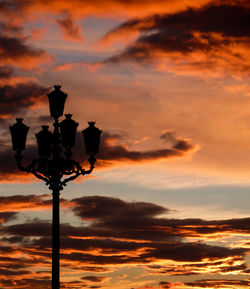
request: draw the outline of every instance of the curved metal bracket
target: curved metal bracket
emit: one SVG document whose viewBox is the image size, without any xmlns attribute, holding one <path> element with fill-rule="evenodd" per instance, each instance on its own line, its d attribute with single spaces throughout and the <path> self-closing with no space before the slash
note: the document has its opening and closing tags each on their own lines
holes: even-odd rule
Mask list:
<svg viewBox="0 0 250 289">
<path fill-rule="evenodd" d="M 27 173 L 31 173 L 38 178 L 46 182 L 46 185 L 50 184 L 49 183 L 49 179 L 44 176 L 40 174 L 39 173 L 36 169 L 36 165 L 38 164 L 38 160 L 33 160 L 31 164 L 25 167 L 23 166 L 21 162 L 24 157 L 21 153 L 22 152 L 17 152 L 17 154 L 15 156 L 16 162 L 17 160 L 17 165 L 20 170 L 25 172 Z"/>
<path fill-rule="evenodd" d="M 63 186 L 66 186 L 67 182 L 71 181 L 75 179 L 81 175 L 84 175 L 89 174 L 93 171 L 95 162 L 96 160 L 95 158 L 91 158 L 88 160 L 90 164 L 90 169 L 88 170 L 83 169 L 79 163 L 75 161 L 73 161 L 74 165 L 77 167 L 77 171 L 75 171 L 75 175 L 67 178 L 65 179 L 61 182 Z"/>
<path fill-rule="evenodd" d="M 38 168 L 41 163 L 42 159 L 33 160 L 31 164 L 27 165 L 26 167 L 22 165 L 22 160 L 24 156 L 20 153 L 22 152 L 17 152 L 15 156 L 16 162 L 17 160 L 17 165 L 20 170 L 25 172 L 27 173 L 31 173 L 36 177 L 39 179 L 43 180 L 46 184 L 50 186 L 49 188 L 52 190 L 56 187 L 60 190 L 62 190 L 65 185 L 70 181 L 74 180 L 75 179 L 81 175 L 85 175 L 89 174 L 93 171 L 96 160 L 92 155 L 88 160 L 90 164 L 90 168 L 87 170 L 81 167 L 81 165 L 77 162 L 73 160 L 69 159 L 66 160 L 67 164 L 66 166 L 62 168 L 62 170 L 58 172 L 58 177 L 56 178 L 48 173 L 47 174 L 43 172 Z M 72 175 L 62 180 L 61 181 L 62 176 Z M 47 166 L 49 163 L 48 161 Z"/>
</svg>

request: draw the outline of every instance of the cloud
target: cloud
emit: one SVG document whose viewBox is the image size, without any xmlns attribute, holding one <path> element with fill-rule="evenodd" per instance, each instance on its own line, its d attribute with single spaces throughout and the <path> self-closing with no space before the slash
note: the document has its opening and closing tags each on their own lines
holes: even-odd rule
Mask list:
<svg viewBox="0 0 250 289">
<path fill-rule="evenodd" d="M 23 34 L 24 29 L 20 26 L 10 22 L 0 22 L 0 59 L 1 63 L 0 70 L 0 77 L 1 81 L 0 90 L 0 118 L 7 118 L 20 112 L 31 108 L 37 104 L 41 103 L 44 99 L 45 94 L 49 91 L 47 88 L 39 84 L 38 80 L 33 76 L 18 76 L 16 72 L 17 70 L 19 74 L 24 70 L 34 70 L 39 68 L 41 64 L 48 60 L 48 55 L 44 50 L 35 48 L 28 43 L 28 37 Z"/>
<path fill-rule="evenodd" d="M 101 139 L 100 153 L 97 156 L 97 168 L 111 166 L 118 163 L 120 164 L 129 162 L 131 163 L 151 161 L 164 160 L 171 158 L 179 158 L 188 156 L 198 150 L 201 146 L 197 145 L 193 145 L 190 140 L 178 137 L 172 142 L 170 148 L 142 151 L 130 150 L 126 145 L 121 142 L 122 138 L 121 135 L 107 133 L 103 132 Z M 36 84 L 29 83 L 15 86 L 17 87 L 6 86 L 0 90 L 0 95 L 3 95 L 2 101 L 3 105 L 0 109 L 0 113 L 3 117 L 7 115 L 16 114 L 20 111 L 36 105 L 44 99 L 47 89 Z M 0 150 L 0 174 L 5 177 L 4 181 L 11 181 L 20 176 L 20 180 L 29 179 L 34 176 L 21 173 L 17 167 L 14 158 L 14 153 L 10 149 L 10 144 L 6 141 L 3 142 L 2 150 Z M 74 159 L 75 159 L 82 163 L 86 160 L 86 156 L 83 151 L 82 134 L 78 132 L 74 149 Z M 27 163 L 33 159 L 37 159 L 37 149 L 36 145 L 28 145 L 25 154 L 25 160 Z M 23 122 L 27 125 L 29 122 Z M 43 119 L 43 116 L 39 121 Z"/>
<path fill-rule="evenodd" d="M 75 205 L 73 209 L 76 215 L 84 219 L 95 219 L 102 218 L 106 219 L 113 218 L 111 219 L 122 218 L 129 218 L 136 219 L 142 217 L 153 217 L 153 216 L 169 212 L 169 210 L 161 206 L 150 203 L 138 202 L 127 202 L 117 199 L 110 197 L 92 196 L 94 197 L 84 197 L 71 200 Z"/>
<path fill-rule="evenodd" d="M 108 278 L 106 277 L 91 276 L 87 276 L 80 278 L 83 280 L 94 282 L 99 282 L 97 283 L 102 282 Z"/>
<path fill-rule="evenodd" d="M 162 281 L 159 283 L 160 287 L 160 288 L 165 289 L 176 289 L 180 287 L 181 288 L 184 284 L 181 282 L 173 282 L 175 283 L 171 282 Z"/>
<path fill-rule="evenodd" d="M 4 79 L 8 78 L 7 79 L 11 77 L 13 74 L 14 69 L 11 67 L 4 66 L 0 66 L 0 79 Z"/>
<path fill-rule="evenodd" d="M 194 147 L 189 139 L 185 139 L 178 137 L 175 136 L 175 132 L 171 130 L 166 130 L 161 134 L 160 138 L 169 142 L 172 143 L 172 147 L 175 149 L 182 151 L 188 151 L 193 149 Z"/>
<path fill-rule="evenodd" d="M 0 86 L 0 116 L 11 115 L 17 115 L 22 111 L 26 109 L 31 108 L 37 104 L 43 102 L 45 99 L 46 93 L 48 92 L 48 88 L 34 82 L 30 82 L 26 83 L 20 83 L 12 86 L 10 85 Z"/>
<path fill-rule="evenodd" d="M 11 221 L 15 219 L 16 219 L 17 215 L 16 211 L 15 213 L 14 211 L 16 210 L 10 211 L 5 210 L 4 212 L 0 212 L 0 224 L 5 223 L 9 221 Z"/>
<path fill-rule="evenodd" d="M 168 148 L 158 149 L 154 150 L 142 151 L 129 150 L 127 146 L 123 144 L 117 144 L 116 141 L 120 140 L 121 136 L 117 135 L 112 135 L 108 133 L 103 133 L 101 141 L 101 145 L 100 154 L 98 155 L 98 159 L 101 163 L 106 164 L 107 162 L 118 161 L 130 161 L 135 162 L 148 161 L 178 157 L 183 157 L 188 154 L 197 151 L 200 146 L 191 144 L 190 140 L 178 138 L 172 145 L 172 147 Z"/>
<path fill-rule="evenodd" d="M 250 280 L 223 280 L 218 279 L 216 280 L 202 279 L 204 280 L 199 280 L 192 282 L 186 282 L 185 285 L 190 287 L 191 288 L 195 287 L 196 288 L 215 288 L 219 287 L 224 288 L 245 288 L 249 287 L 250 283 Z"/>
<path fill-rule="evenodd" d="M 61 18 L 56 20 L 57 23 L 62 30 L 63 34 L 65 38 L 73 41 L 82 41 L 83 39 L 81 28 L 74 23 L 74 18 L 73 20 L 72 16 L 68 13 L 64 15 Z"/>
<path fill-rule="evenodd" d="M 6 0 L 1 2 L 0 7 L 0 11 L 7 13 L 11 13 L 15 12 L 21 15 L 25 13 L 31 13 L 36 9 L 38 11 L 59 13 L 62 11 L 68 11 L 74 15 L 80 16 L 84 16 L 92 14 L 95 14 L 103 16 L 110 16 L 111 13 L 116 13 L 119 15 L 123 14 L 128 15 L 138 15 L 139 10 L 141 15 L 147 15 L 155 13 L 164 12 L 170 13 L 174 11 L 182 10 L 188 7 L 199 7 L 205 4 L 210 2 L 210 0 L 201 0 L 197 1 L 191 0 L 183 0 L 176 2 L 176 3 L 170 0 L 167 0 L 163 2 L 161 0 L 151 1 L 138 1 L 134 0 L 126 2 L 119 0 L 110 0 L 105 2 L 106 5 L 102 5 L 103 3 L 101 0 L 87 1 L 72 0 L 69 2 L 62 0 L 56 0 L 46 1 L 40 0 L 32 1 Z"/>
<path fill-rule="evenodd" d="M 50 194 L 46 194 L 44 195 L 28 195 L 26 196 L 22 195 L 8 196 L 4 196 L 0 197 L 0 221 L 2 218 L 5 222 L 14 219 L 16 216 L 17 212 L 29 211 L 42 210 L 51 209 L 52 205 L 52 198 Z M 73 204 L 72 203 L 72 202 L 62 198 L 61 197 L 60 202 L 62 208 L 71 208 Z M 43 225 L 42 223 L 41 226 Z"/>
<path fill-rule="evenodd" d="M 50 208 L 51 206 L 51 200 L 50 195 L 39 195 L 41 196 L 33 195 L 24 196 L 22 195 L 17 195 L 13 196 L 4 196 L 0 197 L 0 212 L 5 212 L 10 210 L 17 211 L 30 210 L 34 210 Z M 47 198 L 49 197 L 50 199 Z"/>
<path fill-rule="evenodd" d="M 243 230 L 249 233 L 249 221 L 244 219 L 234 220 L 222 220 L 210 221 L 194 219 L 187 219 L 179 220 L 166 218 L 166 214 L 171 210 L 157 204 L 142 202 L 128 202 L 111 197 L 93 196 L 87 196 L 67 201 L 74 213 L 84 221 L 84 225 L 73 226 L 65 223 L 61 224 L 61 265 L 66 270 L 70 269 L 78 273 L 94 272 L 94 274 L 114 271 L 117 266 L 139 265 L 144 267 L 151 276 L 182 276 L 203 274 L 207 273 L 223 275 L 237 273 L 247 274 L 247 267 L 244 257 L 248 250 L 247 248 L 230 248 L 225 241 L 219 245 L 207 244 L 201 241 L 190 241 L 186 238 L 190 233 L 188 228 L 194 227 L 202 232 L 203 226 L 205 234 L 208 227 L 214 225 L 218 231 L 227 226 L 229 234 L 235 235 L 236 229 L 240 235 Z M 9 275 L 16 273 L 22 281 L 18 282 L 18 288 L 28 288 L 34 279 L 41 285 L 40 280 L 48 280 L 51 254 L 51 223 L 35 219 L 31 222 L 20 224 L 4 225 L 0 227 L 2 236 L 1 240 L 0 255 L 1 269 L 10 270 Z M 108 281 L 107 277 L 96 275 L 86 275 L 80 277 L 72 283 L 63 281 L 65 288 L 71 284 L 85 286 L 87 282 L 94 282 L 98 283 Z M 30 199 L 31 206 L 35 206 L 41 199 L 36 200 L 34 195 L 21 197 L 16 196 L 22 204 Z M 44 272 L 37 275 L 31 275 L 30 270 L 43 266 Z M 160 288 L 176 288 L 167 286 L 174 286 L 178 287 L 178 283 L 167 283 L 163 281 Z M 211 285 L 216 282 L 197 280 L 197 287 L 206 284 Z M 11 280 L 2 278 L 0 270 L 0 285 L 4 286 Z M 8 210 L 8 199 L 12 202 L 9 196 L 2 203 Z M 192 282 L 184 284 L 191 287 Z"/>
<path fill-rule="evenodd" d="M 49 61 L 48 55 L 47 55 L 44 50 L 36 48 L 31 47 L 30 45 L 26 44 L 26 38 L 20 36 L 18 37 L 8 36 L 0 33 L 0 60 L 2 65 L 10 65 L 19 67 L 25 69 L 34 69 L 35 67 L 39 67 L 40 64 Z"/>
<path fill-rule="evenodd" d="M 216 75 L 225 74 L 228 70 L 232 73 L 243 75 L 247 75 L 249 70 L 250 62 L 249 56 L 247 52 L 247 47 L 250 41 L 247 29 L 247 25 L 250 12 L 248 8 L 237 4 L 219 5 L 217 3 L 208 5 L 198 9 L 192 8 L 171 15 L 161 14 L 150 16 L 143 18 L 129 20 L 110 32 L 104 39 L 108 38 L 119 39 L 119 33 L 135 33 L 136 30 L 140 33 L 137 40 L 120 53 L 111 57 L 104 62 L 109 63 L 113 63 L 129 61 L 145 62 L 149 64 L 154 64 L 156 68 L 178 73 L 178 68 L 182 74 L 189 73 L 194 73 L 198 74 L 202 71 L 206 71 Z"/>
</svg>

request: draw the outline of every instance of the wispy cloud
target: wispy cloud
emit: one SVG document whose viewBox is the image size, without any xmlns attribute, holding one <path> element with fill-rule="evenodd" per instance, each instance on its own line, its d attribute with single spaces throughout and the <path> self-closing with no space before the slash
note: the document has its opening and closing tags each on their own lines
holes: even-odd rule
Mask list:
<svg viewBox="0 0 250 289">
<path fill-rule="evenodd" d="M 74 41 L 83 41 L 83 35 L 80 26 L 77 26 L 77 25 L 72 17 L 69 13 L 67 13 L 63 15 L 58 19 L 56 21 L 60 28 L 62 29 L 64 37 L 67 39 Z"/>
<path fill-rule="evenodd" d="M 250 62 L 247 51 L 247 47 L 249 43 L 249 35 L 247 29 L 247 25 L 249 14 L 249 8 L 237 4 L 221 5 L 216 3 L 196 9 L 191 8 L 184 11 L 169 15 L 162 14 L 129 20 L 118 27 L 106 35 L 105 39 L 119 39 L 119 35 L 125 33 L 129 34 L 138 31 L 139 35 L 136 41 L 131 44 L 120 53 L 109 58 L 104 62 L 113 63 L 117 63 L 127 61 L 134 61 L 144 63 L 153 64 L 156 68 L 171 72 L 182 74 L 198 74 L 203 71 L 215 76 L 225 75 L 228 71 L 236 75 L 248 75 Z"/>
<path fill-rule="evenodd" d="M 249 219 L 235 219 L 208 221 L 200 219 L 172 219 L 165 217 L 170 210 L 159 205 L 143 202 L 126 202 L 120 199 L 98 196 L 75 198 L 67 203 L 72 203 L 71 210 L 85 222 L 85 226 L 73 226 L 69 224 L 61 224 L 61 235 L 62 246 L 61 250 L 62 267 L 69 269 L 73 269 L 85 274 L 76 282 L 99 283 L 112 281 L 104 275 L 97 275 L 114 270 L 113 265 L 128 266 L 139 264 L 153 276 L 157 277 L 169 275 L 178 276 L 197 275 L 206 273 L 223 275 L 236 273 L 247 274 L 247 265 L 244 260 L 244 256 L 248 252 L 248 248 L 230 248 L 226 243 L 219 245 L 207 244 L 202 241 L 202 237 L 215 232 L 225 232 L 219 236 L 223 239 L 229 235 L 245 233 L 249 234 Z M 6 281 L 11 282 L 6 276 L 19 276 L 17 280 L 27 280 L 19 283 L 17 288 L 28 288 L 35 277 L 40 287 L 45 286 L 42 280 L 47 280 L 51 246 L 51 223 L 35 220 L 29 223 L 8 225 L 4 222 L 1 228 L 2 236 L 1 258 L 2 262 L 0 274 L 0 283 L 3 287 Z M 209 289 L 213 284 L 218 284 L 219 280 L 210 279 L 184 283 L 187 287 L 207 285 Z M 187 236 L 193 236 L 194 232 L 198 233 L 197 238 L 201 237 L 199 242 L 188 241 Z M 31 267 L 37 269 L 41 266 L 45 267 L 44 273 L 31 273 Z M 22 201 L 22 196 L 17 196 L 21 204 L 25 203 L 29 197 L 32 201 L 35 196 L 24 196 Z M 41 208 L 41 204 L 35 200 L 33 207 Z M 5 221 L 14 217 L 13 213 L 9 213 Z M 224 285 L 234 284 L 229 280 L 224 280 Z M 171 284 L 162 282 L 160 286 L 166 286 Z M 94 276 L 86 272 L 95 272 Z M 243 286 L 247 283 L 239 283 Z"/>
</svg>

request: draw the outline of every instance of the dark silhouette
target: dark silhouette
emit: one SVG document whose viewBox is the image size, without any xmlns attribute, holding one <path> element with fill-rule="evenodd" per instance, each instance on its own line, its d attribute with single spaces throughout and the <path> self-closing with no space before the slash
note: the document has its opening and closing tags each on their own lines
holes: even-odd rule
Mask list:
<svg viewBox="0 0 250 289">
<path fill-rule="evenodd" d="M 89 127 L 82 131 L 86 152 L 89 156 L 90 169 L 86 170 L 81 167 L 80 163 L 72 159 L 72 149 L 75 143 L 75 139 L 78 123 L 71 119 L 72 114 L 66 114 L 64 121 L 58 122 L 59 117 L 63 115 L 64 107 L 67 95 L 60 90 L 61 86 L 55 84 L 54 90 L 48 94 L 51 116 L 55 121 L 53 125 L 54 129 L 53 133 L 48 130 L 49 126 L 42 126 L 42 130 L 36 134 L 39 158 L 32 161 L 30 165 L 24 167 L 21 162 L 23 158 L 22 152 L 25 148 L 26 140 L 29 127 L 22 123 L 22 118 L 16 118 L 17 122 L 10 127 L 12 139 L 13 149 L 16 153 L 15 158 L 19 169 L 28 173 L 31 173 L 46 183 L 52 191 L 53 201 L 52 228 L 52 289 L 60 289 L 60 272 L 59 268 L 60 250 L 60 233 L 59 210 L 59 200 L 60 192 L 68 182 L 75 179 L 81 175 L 89 174 L 93 171 L 95 162 L 95 156 L 99 151 L 100 138 L 102 131 L 95 127 L 95 122 L 89 122 Z"/>
</svg>

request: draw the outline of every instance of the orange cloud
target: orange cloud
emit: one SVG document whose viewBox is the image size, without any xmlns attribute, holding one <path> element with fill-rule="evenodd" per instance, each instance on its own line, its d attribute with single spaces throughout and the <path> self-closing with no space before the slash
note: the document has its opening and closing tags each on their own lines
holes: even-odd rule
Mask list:
<svg viewBox="0 0 250 289">
<path fill-rule="evenodd" d="M 203 274 L 244 274 L 248 272 L 244 259 L 244 255 L 247 249 L 237 248 L 233 249 L 223 245 L 217 246 L 200 242 L 189 242 L 186 238 L 186 233 L 177 228 L 186 223 L 195 225 L 199 221 L 201 230 L 202 224 L 210 221 L 191 219 L 178 220 L 159 217 L 170 210 L 158 205 L 144 202 L 126 202 L 115 198 L 96 196 L 78 198 L 68 201 L 77 216 L 85 220 L 85 226 L 73 226 L 69 224 L 61 224 L 61 265 L 64 270 L 74 270 L 74 274 L 62 276 L 64 286 L 71 284 L 89 284 L 94 283 L 103 285 L 112 283 L 112 275 L 108 278 L 95 274 L 112 272 L 119 267 L 139 265 L 146 270 L 147 276 L 154 276 L 158 279 L 162 276 L 183 276 Z M 20 280 L 16 285 L 26 289 L 37 280 L 39 286 L 46 286 L 41 281 L 48 280 L 51 254 L 51 223 L 35 220 L 29 223 L 0 226 L 2 235 L 1 239 L 0 256 L 1 263 L 0 270 L 0 285 L 13 286 L 10 282 L 12 275 L 19 274 L 21 280 L 26 280 L 23 284 Z M 1 203 L 7 209 L 11 202 L 13 207 L 15 197 L 25 210 L 28 200 L 36 207 L 43 207 L 47 201 L 46 196 L 22 196 L 5 197 Z M 244 225 L 247 231 L 248 222 L 241 220 L 217 220 L 216 222 L 226 224 L 233 224 L 239 228 Z M 210 283 L 199 280 L 184 284 L 189 287 L 206 285 L 210 288 L 217 283 L 215 279 Z M 170 283 L 162 281 L 157 288 L 178 288 L 181 283 Z M 168 231 L 160 231 L 155 229 L 164 224 Z M 226 280 L 222 284 L 229 286 L 231 280 Z M 8 211 L 9 216 L 5 215 L 6 218 L 13 218 Z M 85 272 L 92 272 L 96 275 L 89 274 Z M 203 231 L 207 230 L 206 224 Z M 241 286 L 245 283 L 237 283 Z"/>
<path fill-rule="evenodd" d="M 7 212 L 12 211 L 12 212 L 28 210 L 44 210 L 52 207 L 51 198 L 52 197 L 48 194 L 44 195 L 32 195 L 24 196 L 20 195 L 0 197 L 0 212 Z M 64 199 L 61 199 L 61 204 L 64 208 L 69 207 L 67 208 L 72 207 L 72 203 Z"/>
<path fill-rule="evenodd" d="M 103 1 L 99 0 L 89 1 L 85 1 L 74 0 L 70 1 L 58 0 L 53 0 L 45 2 L 41 0 L 21 2 L 18 0 L 11 0 L 12 5 L 2 4 L 0 9 L 6 13 L 13 13 L 13 11 L 17 11 L 18 16 L 21 17 L 23 12 L 32 13 L 35 11 L 44 12 L 52 12 L 59 13 L 62 11 L 69 11 L 72 15 L 79 16 L 94 14 L 98 14 L 104 16 L 108 16 L 115 13 L 118 15 L 138 16 L 138 10 L 141 16 L 158 13 L 171 13 L 183 10 L 189 7 L 194 7 L 198 8 L 212 1 L 210 0 L 189 0 L 173 1 L 169 0 L 165 1 L 159 0 L 153 1 L 138 1 L 134 0 L 127 2 L 120 0 L 111 0 L 105 1 L 105 5 L 103 5 Z"/>
<path fill-rule="evenodd" d="M 26 44 L 26 39 L 23 37 L 18 37 L 3 35 L 0 34 L 0 55 L 1 65 L 10 65 L 24 69 L 29 69 L 29 70 L 37 68 L 42 64 L 50 62 L 50 57 L 44 50 L 40 49 L 34 48 Z"/>
<path fill-rule="evenodd" d="M 250 65 L 249 50 L 249 34 L 246 28 L 249 15 L 249 9 L 236 3 L 235 5 L 225 4 L 219 5 L 216 3 L 196 9 L 191 9 L 173 14 L 169 15 L 161 14 L 129 20 L 110 32 L 104 37 L 104 41 L 109 40 L 119 39 L 119 34 L 140 33 L 138 39 L 131 44 L 118 54 L 107 59 L 104 63 L 118 63 L 130 61 L 134 61 L 151 65 L 156 69 L 177 74 L 185 74 L 220 77 L 222 75 L 244 76 L 248 75 Z"/>
<path fill-rule="evenodd" d="M 80 61 L 77 62 L 65 63 L 57 65 L 54 68 L 55 71 L 70 71 L 81 68 L 82 69 L 87 72 L 94 73 L 101 68 L 104 64 L 100 62 L 92 63 L 88 63 Z"/>
<path fill-rule="evenodd" d="M 179 137 L 172 136 L 171 143 L 169 144 L 164 144 L 163 148 L 144 151 L 140 151 L 130 150 L 126 144 L 122 143 L 120 135 L 114 135 L 107 133 L 103 133 L 101 140 L 101 146 L 96 167 L 101 169 L 107 166 L 112 166 L 120 164 L 148 162 L 171 159 L 174 158 L 181 158 L 189 156 L 196 152 L 201 147 L 198 145 L 193 145 L 190 140 Z M 13 102 L 15 99 L 15 104 L 17 103 L 15 98 L 18 93 L 25 93 L 25 97 L 29 96 L 29 102 L 27 102 L 25 98 L 21 99 L 19 106 L 7 106 L 5 101 L 3 102 L 2 115 L 15 113 L 22 109 L 22 105 L 30 105 L 28 106 L 34 105 L 39 102 L 39 98 L 43 99 L 45 88 L 35 86 L 32 84 L 22 84 L 16 88 L 12 87 L 5 87 L 5 91 L 9 91 L 8 95 L 10 104 L 12 100 L 11 97 L 13 93 Z M 14 157 L 14 152 L 10 151 L 9 147 L 4 143 L 3 149 L 0 153 L 0 173 L 3 177 L 2 179 L 4 183 L 15 181 L 21 182 L 38 181 L 33 175 L 24 173 L 18 170 Z M 85 168 L 86 162 L 86 155 L 82 154 L 81 142 L 76 142 L 74 149 L 74 156 Z M 37 149 L 36 145 L 29 145 L 24 155 L 29 161 L 37 158 Z M 26 90 L 23 89 L 17 90 L 17 88 L 23 86 Z M 31 89 L 32 93 L 30 95 L 26 92 Z M 159 137 L 165 142 L 164 136 Z M 35 96 L 39 96 L 36 99 Z"/>
<path fill-rule="evenodd" d="M 74 20 L 70 14 L 68 13 L 67 13 L 58 19 L 56 21 L 60 28 L 62 29 L 65 39 L 68 39 L 74 41 L 83 41 L 83 37 L 82 32 L 80 27 L 75 24 Z"/>
</svg>

